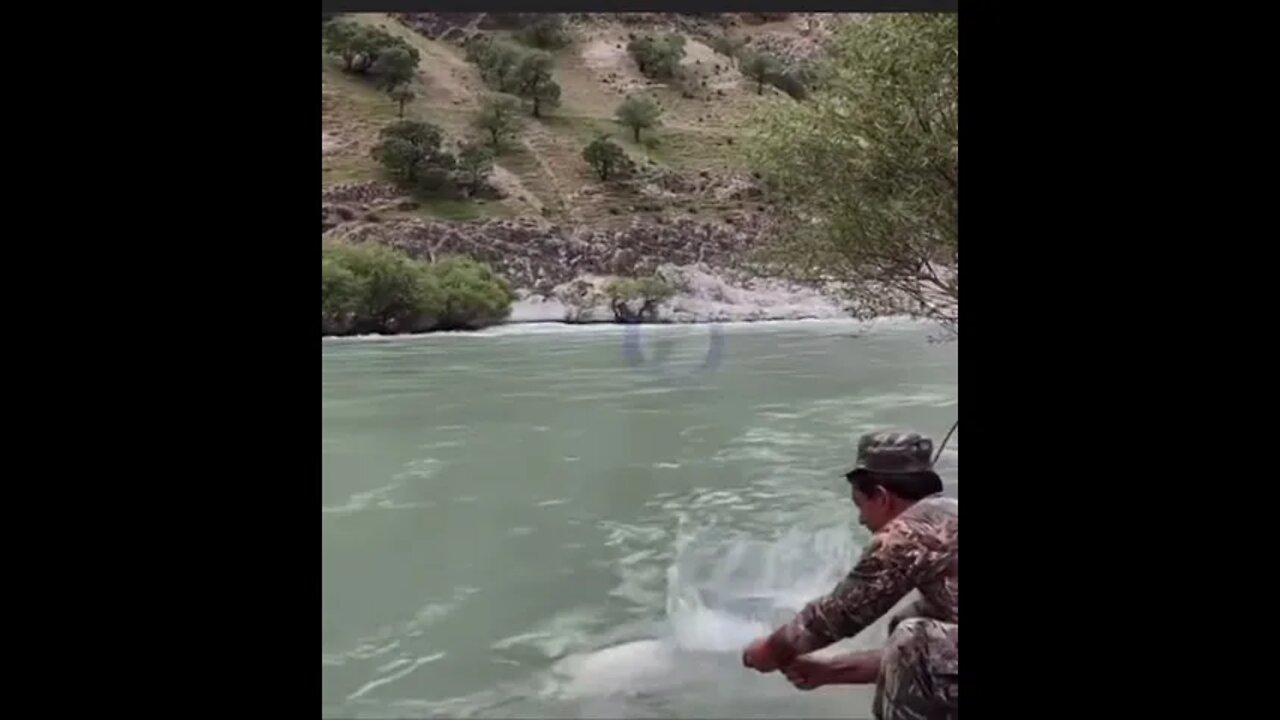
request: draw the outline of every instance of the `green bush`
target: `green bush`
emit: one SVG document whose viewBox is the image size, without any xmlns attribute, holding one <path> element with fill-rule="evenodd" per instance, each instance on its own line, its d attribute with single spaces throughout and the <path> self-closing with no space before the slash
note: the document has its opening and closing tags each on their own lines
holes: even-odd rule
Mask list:
<svg viewBox="0 0 1280 720">
<path fill-rule="evenodd" d="M 772 78 L 776 76 L 781 69 L 781 65 L 775 56 L 762 52 L 755 52 L 742 56 L 741 61 L 741 70 L 743 74 L 757 83 L 757 94 L 762 94 L 764 85 Z"/>
<path fill-rule="evenodd" d="M 340 259 L 325 252 L 322 257 L 322 328 L 324 334 L 339 332 L 343 329 L 354 327 L 355 321 L 361 301 L 362 287 L 359 279 Z"/>
<path fill-rule="evenodd" d="M 627 97 L 614 112 L 619 122 L 633 130 L 635 142 L 640 143 L 640 130 L 652 128 L 660 124 L 660 118 L 662 111 L 652 97 L 639 95 Z"/>
<path fill-rule="evenodd" d="M 380 132 L 380 142 L 371 149 L 370 156 L 381 164 L 402 188 L 430 195 L 449 195 L 455 192 L 458 184 L 453 172 L 457 167 L 457 160 L 453 155 L 441 149 L 444 137 L 441 129 L 434 125 L 417 121 L 401 120 L 384 127 Z"/>
<path fill-rule="evenodd" d="M 509 285 L 486 265 L 464 258 L 451 258 L 435 264 L 414 260 L 400 251 L 383 245 L 330 243 L 322 248 L 322 335 L 423 332 L 440 329 L 474 329 L 505 320 L 515 296 Z"/>
<path fill-rule="evenodd" d="M 903 14 L 874 15 L 868 21 L 843 25 L 832 38 L 817 92 L 805 101 L 762 111 L 750 131 L 749 161 L 777 201 L 776 231 L 751 253 L 751 263 L 765 265 L 791 280 L 839 287 L 846 300 L 879 313 L 923 316 L 958 334 L 958 29 L 955 14 Z"/>
<path fill-rule="evenodd" d="M 656 316 L 657 306 L 673 297 L 677 290 L 657 276 L 637 278 L 616 278 L 608 282 L 603 289 L 617 322 L 634 323 L 652 319 Z"/>
<path fill-rule="evenodd" d="M 458 184 L 451 168 L 437 165 L 432 165 L 423 169 L 417 183 L 417 190 L 423 195 L 429 196 L 452 197 L 456 195 Z"/>
<path fill-rule="evenodd" d="M 554 107 L 560 104 L 561 87 L 552 79 L 551 70 L 554 62 L 552 56 L 545 51 L 535 50 L 523 54 L 516 72 L 519 82 L 517 95 L 532 102 L 532 116 L 540 119 L 542 107 Z"/>
<path fill-rule="evenodd" d="M 477 65 L 485 82 L 493 89 L 500 93 L 518 96 L 531 103 L 533 117 L 542 117 L 542 108 L 559 106 L 561 89 L 552 77 L 553 57 L 543 50 L 531 50 L 480 34 L 466 43 L 466 56 L 469 61 Z"/>
<path fill-rule="evenodd" d="M 483 188 L 493 169 L 493 152 L 489 147 L 475 142 L 465 142 L 459 147 L 458 160 L 458 182 L 467 189 L 468 195 L 475 195 Z"/>
<path fill-rule="evenodd" d="M 503 321 L 508 317 L 515 295 L 506 280 L 494 273 L 488 266 L 470 259 L 461 257 L 451 257 L 437 262 L 432 269 L 444 298 L 444 309 L 438 321 L 438 329 L 476 329 Z"/>
<path fill-rule="evenodd" d="M 487 133 L 489 137 L 489 144 L 495 151 L 502 148 L 506 137 L 514 135 L 520 126 L 519 109 L 519 99 L 508 95 L 493 95 L 483 101 L 480 109 L 472 119 L 472 126 Z"/>
<path fill-rule="evenodd" d="M 352 21 L 334 21 L 322 25 L 322 38 L 325 51 L 343 59 L 346 71 L 360 74 L 374 74 L 385 88 L 393 88 L 410 80 L 421 59 L 420 52 L 405 41 L 379 28 L 365 26 Z"/>
<path fill-rule="evenodd" d="M 435 277 L 426 265 L 416 262 L 397 250 L 376 244 L 333 244 L 322 248 L 322 334 L 388 334 L 423 331 L 434 326 L 444 307 L 444 300 Z"/>
<path fill-rule="evenodd" d="M 648 35 L 637 38 L 628 43 L 627 50 L 636 62 L 641 73 L 653 79 L 670 79 L 675 77 L 685 53 L 685 39 L 682 35 L 671 33 L 658 38 Z"/>
<path fill-rule="evenodd" d="M 361 32 L 360 27 L 356 23 L 347 21 L 325 23 L 322 27 L 322 41 L 325 52 L 342 58 L 344 62 L 344 68 L 348 71 L 353 71 L 355 61 L 359 53 L 356 47 L 356 37 Z"/>
<path fill-rule="evenodd" d="M 606 136 L 601 135 L 594 140 L 584 148 L 582 157 L 593 169 L 601 180 L 606 182 L 612 179 L 621 179 L 631 176 L 635 170 L 635 164 L 627 155 L 624 149 Z"/>
<path fill-rule="evenodd" d="M 522 84 L 518 71 L 527 50 L 510 43 L 494 39 L 486 35 L 479 35 L 471 39 L 466 45 L 466 59 L 479 67 L 483 80 L 492 88 L 500 93 L 518 94 Z"/>
<path fill-rule="evenodd" d="M 378 76 L 380 86 L 387 91 L 391 91 L 409 82 L 413 79 L 419 59 L 410 53 L 411 47 L 404 45 L 385 49 L 380 52 L 372 67 L 372 71 Z"/>
</svg>

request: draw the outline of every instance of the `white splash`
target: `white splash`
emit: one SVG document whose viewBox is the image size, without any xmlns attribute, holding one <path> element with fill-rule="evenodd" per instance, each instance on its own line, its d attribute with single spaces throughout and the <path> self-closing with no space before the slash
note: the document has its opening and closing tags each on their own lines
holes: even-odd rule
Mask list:
<svg viewBox="0 0 1280 720">
<path fill-rule="evenodd" d="M 772 542 L 755 538 L 745 532 L 709 524 L 690 531 L 683 524 L 677 532 L 676 557 L 667 570 L 666 628 L 655 637 L 636 639 L 565 657 L 556 664 L 544 693 L 556 697 L 578 699 L 665 694 L 682 687 L 710 685 L 741 670 L 737 656 L 746 645 L 788 619 L 808 601 L 830 590 L 848 570 L 857 548 L 848 525 L 833 525 L 812 530 L 793 529 Z"/>
<path fill-rule="evenodd" d="M 810 530 L 795 527 L 773 542 L 750 537 L 745 532 L 714 526 L 679 533 L 675 559 L 668 571 L 667 617 L 679 647 L 692 651 L 735 652 L 789 618 L 808 601 L 829 591 L 848 571 L 857 548 L 847 524 Z"/>
</svg>

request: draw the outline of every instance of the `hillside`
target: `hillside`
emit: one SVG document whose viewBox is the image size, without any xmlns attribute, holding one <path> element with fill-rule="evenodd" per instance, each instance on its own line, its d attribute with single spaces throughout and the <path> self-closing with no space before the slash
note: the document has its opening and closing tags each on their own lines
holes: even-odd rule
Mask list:
<svg viewBox="0 0 1280 720">
<path fill-rule="evenodd" d="M 536 118 L 522 105 L 520 130 L 494 157 L 487 196 L 429 196 L 400 190 L 371 154 L 382 129 L 400 119 L 398 103 L 373 78 L 345 69 L 342 56 L 322 51 L 322 228 L 326 236 L 392 244 L 424 257 L 440 252 L 462 252 L 506 268 L 517 287 L 546 294 L 573 277 L 649 272 L 676 259 L 727 267 L 764 227 L 767 213 L 742 153 L 749 115 L 771 103 L 797 102 L 773 84 L 761 85 L 743 74 L 743 62 L 718 50 L 761 49 L 782 60 L 812 57 L 831 27 L 849 16 L 784 14 L 763 17 L 739 14 L 564 15 L 564 46 L 551 48 L 551 79 L 559 86 L 559 103 Z M 348 14 L 334 19 L 383 30 L 417 52 L 418 64 L 404 86 L 414 95 L 403 107 L 403 119 L 431 123 L 444 133 L 443 149 L 456 152 L 460 142 L 484 138 L 471 122 L 494 91 L 468 56 L 468 43 L 486 37 L 524 47 L 519 33 L 529 20 L 482 14 Z M 682 37 L 684 51 L 674 78 L 656 80 L 643 74 L 627 46 L 636 37 Z M 603 181 L 583 157 L 584 148 L 603 133 L 619 146 L 638 169 L 629 181 Z M 662 112 L 657 126 L 643 130 L 640 140 L 614 116 L 619 104 L 633 94 L 653 99 Z M 703 238 L 707 247 L 682 247 Z"/>
</svg>

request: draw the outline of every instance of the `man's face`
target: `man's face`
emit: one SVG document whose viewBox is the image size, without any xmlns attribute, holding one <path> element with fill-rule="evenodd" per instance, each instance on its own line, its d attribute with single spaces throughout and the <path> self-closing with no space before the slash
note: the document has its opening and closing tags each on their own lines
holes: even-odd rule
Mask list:
<svg viewBox="0 0 1280 720">
<path fill-rule="evenodd" d="M 882 487 L 876 486 L 869 495 L 865 495 L 855 487 L 852 491 L 852 499 L 859 512 L 858 522 L 874 533 L 884 526 L 890 520 L 889 495 Z"/>
</svg>

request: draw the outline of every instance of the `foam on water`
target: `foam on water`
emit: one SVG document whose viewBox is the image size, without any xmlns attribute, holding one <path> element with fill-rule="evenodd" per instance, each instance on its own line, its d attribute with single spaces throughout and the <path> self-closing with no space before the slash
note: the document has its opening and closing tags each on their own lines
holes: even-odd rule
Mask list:
<svg viewBox="0 0 1280 720">
<path fill-rule="evenodd" d="M 374 509 L 389 510 L 419 510 L 433 508 L 436 504 L 430 501 L 422 502 L 397 502 L 388 496 L 398 489 L 403 487 L 403 483 L 398 482 L 374 489 L 369 491 L 354 493 L 342 505 L 322 506 L 322 515 L 330 517 L 343 517 Z"/>
<path fill-rule="evenodd" d="M 438 660 L 444 657 L 446 653 L 438 652 L 431 655 L 418 658 L 409 663 L 409 667 L 386 676 L 378 678 L 367 683 L 353 693 L 348 696 L 348 700 L 356 700 L 378 687 L 392 683 L 408 675 L 421 666 Z M 383 667 L 392 667 L 388 665 Z M 401 665 L 405 663 L 397 663 Z"/>
</svg>

